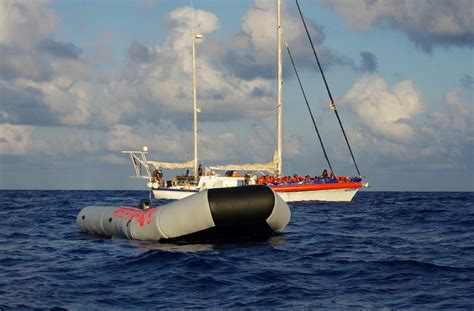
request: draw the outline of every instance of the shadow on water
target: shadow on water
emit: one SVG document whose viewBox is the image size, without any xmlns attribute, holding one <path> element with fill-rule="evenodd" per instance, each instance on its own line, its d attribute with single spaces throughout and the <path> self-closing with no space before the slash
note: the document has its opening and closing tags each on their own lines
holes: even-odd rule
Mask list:
<svg viewBox="0 0 474 311">
<path fill-rule="evenodd" d="M 285 245 L 287 242 L 287 238 L 284 233 L 268 232 L 264 234 L 255 232 L 251 233 L 241 233 L 214 235 L 210 235 L 208 231 L 203 234 L 185 236 L 173 239 L 166 239 L 158 241 L 148 241 L 130 240 L 122 238 L 114 238 L 82 232 L 79 232 L 84 239 L 92 241 L 109 241 L 122 244 L 125 240 L 130 245 L 143 252 L 158 250 L 164 251 L 197 252 L 215 250 L 240 249 L 250 248 L 258 246 L 268 246 L 273 247 Z"/>
</svg>

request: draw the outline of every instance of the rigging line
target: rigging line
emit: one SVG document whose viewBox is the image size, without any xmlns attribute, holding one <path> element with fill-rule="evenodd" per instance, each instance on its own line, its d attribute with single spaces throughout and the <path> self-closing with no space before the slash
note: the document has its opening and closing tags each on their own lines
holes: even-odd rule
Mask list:
<svg viewBox="0 0 474 311">
<path fill-rule="evenodd" d="M 332 174 L 335 176 L 332 166 L 328 157 L 321 137 L 317 126 L 311 109 L 308 102 L 303 86 L 301 81 L 296 67 L 294 62 L 289 48 L 285 39 L 285 45 L 296 75 L 298 82 L 304 98 L 314 126 L 316 132 L 321 146 L 325 157 L 330 169 Z"/>
<path fill-rule="evenodd" d="M 320 71 L 327 91 L 331 102 L 331 107 L 335 112 L 337 118 L 345 139 L 347 145 L 351 155 L 354 164 L 356 169 L 359 176 L 361 176 L 360 172 L 351 148 L 346 134 L 339 115 L 327 82 L 323 71 L 318 57 L 313 43 L 304 19 L 301 9 L 299 5 L 298 0 L 295 0 L 300 15 L 307 35 L 309 40 Z"/>
</svg>

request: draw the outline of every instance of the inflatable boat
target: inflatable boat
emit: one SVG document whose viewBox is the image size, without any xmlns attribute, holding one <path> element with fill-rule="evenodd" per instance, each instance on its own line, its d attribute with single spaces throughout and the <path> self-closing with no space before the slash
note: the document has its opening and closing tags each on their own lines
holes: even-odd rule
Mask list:
<svg viewBox="0 0 474 311">
<path fill-rule="evenodd" d="M 81 210 L 76 219 L 77 226 L 83 232 L 111 237 L 120 237 L 137 240 L 170 241 L 179 241 L 220 240 L 222 239 L 265 235 L 283 229 L 289 222 L 291 216 L 289 206 L 272 190 L 265 185 L 210 189 L 202 191 L 181 200 L 156 207 L 151 207 L 148 200 L 142 200 L 139 207 L 89 206 Z"/>
</svg>

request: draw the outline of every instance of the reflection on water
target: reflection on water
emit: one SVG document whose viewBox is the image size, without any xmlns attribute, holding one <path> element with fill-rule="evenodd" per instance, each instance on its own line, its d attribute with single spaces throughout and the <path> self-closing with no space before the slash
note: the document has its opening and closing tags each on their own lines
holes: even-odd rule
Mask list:
<svg viewBox="0 0 474 311">
<path fill-rule="evenodd" d="M 145 252 L 157 250 L 164 251 L 179 252 L 192 253 L 213 250 L 213 244 L 183 244 L 161 243 L 158 241 L 130 241 L 135 243 L 135 245 L 139 251 Z"/>
<path fill-rule="evenodd" d="M 115 242 L 122 243 L 127 242 L 141 252 L 156 251 L 154 250 L 177 252 L 192 253 L 205 251 L 220 250 L 244 248 L 249 248 L 257 246 L 264 246 L 265 244 L 272 247 L 281 246 L 285 245 L 287 243 L 287 239 L 283 233 L 276 233 L 270 236 L 253 240 L 246 239 L 240 242 L 233 240 L 228 242 L 222 241 L 211 243 L 183 243 L 181 240 L 179 243 L 175 243 L 166 241 L 142 241 L 118 239 L 114 239 Z M 103 239 L 103 237 L 96 236 L 95 239 Z M 93 238 L 90 234 L 89 238 Z"/>
</svg>

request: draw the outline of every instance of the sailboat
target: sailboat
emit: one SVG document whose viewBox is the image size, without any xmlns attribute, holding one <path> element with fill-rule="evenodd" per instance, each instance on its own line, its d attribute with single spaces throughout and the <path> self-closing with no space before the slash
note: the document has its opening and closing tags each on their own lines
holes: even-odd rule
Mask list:
<svg viewBox="0 0 474 311">
<path fill-rule="evenodd" d="M 148 147 L 143 147 L 143 151 L 121 151 L 129 154 L 136 173 L 135 177 L 148 179 L 147 187 L 152 191 L 155 198 L 160 199 L 181 199 L 206 189 L 241 186 L 259 184 L 265 184 L 278 193 L 285 202 L 312 201 L 351 201 L 359 189 L 369 184 L 364 184 L 348 141 L 331 95 L 331 108 L 335 111 L 358 173 L 356 177 L 335 176 L 321 140 L 322 147 L 332 174 L 326 172 L 321 176 L 284 176 L 282 169 L 282 148 L 283 144 L 282 115 L 282 51 L 281 0 L 278 0 L 277 11 L 277 56 L 278 61 L 277 74 L 278 82 L 277 129 L 277 149 L 271 162 L 247 164 L 212 166 L 206 172 L 198 164 L 198 142 L 197 115 L 200 110 L 197 106 L 195 66 L 195 40 L 201 38 L 193 27 L 192 35 L 193 79 L 194 145 L 194 160 L 182 163 L 169 163 L 147 160 Z M 170 180 L 164 180 L 161 169 L 188 169 L 186 174 L 177 176 Z M 329 91 L 324 74 L 321 70 L 326 87 Z M 189 175 L 189 168 L 193 168 L 193 175 Z M 300 11 L 306 29 L 306 25 L 303 16 Z M 320 65 L 313 45 L 313 50 Z M 215 173 L 223 170 L 223 174 Z M 153 172 L 149 165 L 155 168 Z M 239 172 L 245 172 L 242 176 Z"/>
</svg>

